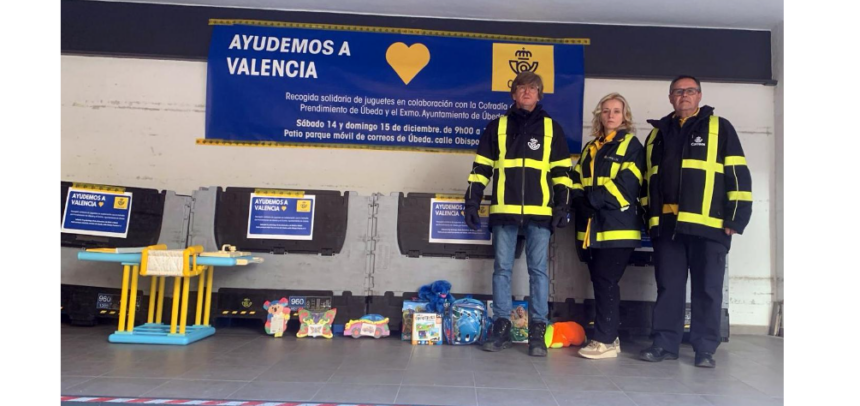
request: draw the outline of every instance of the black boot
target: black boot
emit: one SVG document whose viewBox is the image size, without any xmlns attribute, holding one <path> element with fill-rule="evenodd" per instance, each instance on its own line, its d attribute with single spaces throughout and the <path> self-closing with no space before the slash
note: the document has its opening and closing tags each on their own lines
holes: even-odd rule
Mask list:
<svg viewBox="0 0 860 406">
<path fill-rule="evenodd" d="M 678 355 L 667 351 L 660 347 L 652 346 L 646 349 L 645 349 L 640 352 L 640 359 L 651 362 L 659 362 L 665 360 L 678 360 Z"/>
<path fill-rule="evenodd" d="M 713 358 L 713 354 L 708 352 L 695 352 L 695 360 L 694 365 L 698 367 L 715 368 L 716 364 L 715 360 Z"/>
<path fill-rule="evenodd" d="M 511 331 L 512 325 L 509 319 L 497 318 L 493 323 L 490 329 L 488 339 L 483 345 L 483 350 L 487 351 L 496 352 L 508 348 L 512 346 L 511 335 Z"/>
<path fill-rule="evenodd" d="M 546 323 L 540 322 L 529 322 L 529 350 L 528 352 L 530 356 L 543 357 L 547 356 L 547 347 L 545 337 L 547 327 Z"/>
</svg>

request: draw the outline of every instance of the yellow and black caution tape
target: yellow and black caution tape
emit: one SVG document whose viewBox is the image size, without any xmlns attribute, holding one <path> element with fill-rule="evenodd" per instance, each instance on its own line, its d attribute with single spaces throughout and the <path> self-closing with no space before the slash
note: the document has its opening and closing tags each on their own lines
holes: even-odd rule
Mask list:
<svg viewBox="0 0 860 406">
<path fill-rule="evenodd" d="M 277 189 L 255 189 L 255 195 L 271 196 L 294 197 L 304 197 L 304 191 L 283 190 Z"/>
<path fill-rule="evenodd" d="M 251 25 L 284 28 L 293 28 L 363 32 L 429 36 L 452 37 L 520 42 L 554 43 L 572 45 L 590 45 L 590 38 L 556 38 L 521 36 L 465 32 L 430 30 L 407 28 L 381 27 L 346 25 L 283 22 L 259 20 L 233 19 L 209 19 L 209 25 Z"/>
<path fill-rule="evenodd" d="M 219 140 L 197 139 L 197 145 L 203 145 L 223 147 L 242 147 L 265 148 L 295 148 L 318 149 L 336 149 L 357 150 L 380 151 L 413 152 L 424 152 L 434 154 L 454 154 L 475 155 L 476 149 L 466 149 L 468 150 L 398 146 L 374 145 L 329 144 L 294 143 L 286 142 L 262 141 L 241 141 Z"/>
<path fill-rule="evenodd" d="M 434 198 L 438 200 L 449 201 L 460 201 L 460 202 L 464 201 L 464 196 L 462 195 L 439 194 L 436 194 Z"/>
<path fill-rule="evenodd" d="M 89 183 L 76 183 L 72 185 L 72 189 L 88 190 L 92 192 L 97 192 L 120 193 L 125 193 L 125 188 L 117 186 L 97 185 Z"/>
</svg>

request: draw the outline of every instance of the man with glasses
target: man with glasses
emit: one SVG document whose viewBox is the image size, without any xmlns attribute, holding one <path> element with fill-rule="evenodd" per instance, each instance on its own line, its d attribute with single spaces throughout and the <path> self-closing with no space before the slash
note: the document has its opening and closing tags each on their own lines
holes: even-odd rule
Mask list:
<svg viewBox="0 0 860 406">
<path fill-rule="evenodd" d="M 547 272 L 548 246 L 552 230 L 566 226 L 570 203 L 569 193 L 573 185 L 569 175 L 571 160 L 564 134 L 560 125 L 550 118 L 539 103 L 543 96 L 542 78 L 532 72 L 522 72 L 512 81 L 511 94 L 514 103 L 504 115 L 491 121 L 483 132 L 468 181 L 469 185 L 465 195 L 465 222 L 470 228 L 478 230 L 480 226 L 479 208 L 486 187 L 493 178 L 493 191 L 489 213 L 489 224 L 492 234 L 495 257 L 493 279 L 493 312 L 495 319 L 490 330 L 490 337 L 482 348 L 487 351 L 499 351 L 511 347 L 511 279 L 517 236 L 521 231 L 525 236 L 527 263 L 530 285 L 529 318 L 529 356 L 546 356 L 547 348 L 544 339 L 547 325 L 549 280 Z"/>
<path fill-rule="evenodd" d="M 693 76 L 679 76 L 670 83 L 669 98 L 675 111 L 659 120 L 648 120 L 654 127 L 646 141 L 646 167 L 641 200 L 654 249 L 655 271 L 658 293 L 653 312 L 653 345 L 639 353 L 642 360 L 657 362 L 666 359 L 677 359 L 683 334 L 688 270 L 691 278 L 691 309 L 690 342 L 695 352 L 694 365 L 711 368 L 716 365 L 713 355 L 721 341 L 720 326 L 723 285 L 727 254 L 733 234 L 742 234 L 750 219 L 752 208 L 751 176 L 738 135 L 729 121 L 714 114 L 714 108 L 706 105 L 698 107 L 702 97 L 701 82 Z"/>
</svg>

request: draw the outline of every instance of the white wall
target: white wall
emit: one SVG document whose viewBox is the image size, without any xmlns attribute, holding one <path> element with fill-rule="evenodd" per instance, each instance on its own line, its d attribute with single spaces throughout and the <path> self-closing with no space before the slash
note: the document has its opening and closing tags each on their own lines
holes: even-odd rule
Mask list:
<svg viewBox="0 0 860 406">
<path fill-rule="evenodd" d="M 206 64 L 201 62 L 62 56 L 62 147 L 61 180 L 168 189 L 187 195 L 199 187 L 215 185 L 349 190 L 361 193 L 420 192 L 462 193 L 473 155 L 413 152 L 200 146 L 194 140 L 204 137 Z M 740 135 L 753 176 L 754 216 L 744 236 L 737 238 L 730 255 L 731 321 L 733 325 L 768 326 L 773 295 L 774 233 L 772 211 L 774 188 L 774 92 L 771 86 L 703 83 L 703 103 L 716 107 L 716 113 L 731 120 Z M 668 82 L 586 79 L 584 115 L 589 126 L 591 110 L 602 95 L 619 90 L 630 102 L 642 139 L 647 133 L 646 119 L 659 118 L 671 111 L 668 101 Z M 625 300 L 654 300 L 653 270 L 631 269 L 623 282 Z M 557 291 L 569 291 L 578 301 L 591 294 L 584 268 L 575 261 L 561 260 L 570 269 L 558 269 L 556 273 L 576 274 L 575 286 L 556 286 Z M 549 112 L 558 116 L 565 112 Z"/>
<path fill-rule="evenodd" d="M 784 22 L 782 22 L 772 30 L 772 70 L 774 79 L 778 81 L 775 91 L 774 104 L 775 162 L 775 219 L 774 223 L 776 231 L 775 247 L 776 267 L 775 265 L 776 293 L 777 301 L 783 301 L 783 283 L 784 279 L 783 260 L 783 216 L 784 154 L 783 111 L 784 89 L 784 69 L 783 65 L 784 57 Z"/>
<path fill-rule="evenodd" d="M 779 82 L 776 89 L 776 265 L 777 301 L 785 302 L 785 21 L 773 32 L 774 52 L 774 75 Z M 781 328 L 785 331 L 785 310 L 784 307 Z"/>
</svg>

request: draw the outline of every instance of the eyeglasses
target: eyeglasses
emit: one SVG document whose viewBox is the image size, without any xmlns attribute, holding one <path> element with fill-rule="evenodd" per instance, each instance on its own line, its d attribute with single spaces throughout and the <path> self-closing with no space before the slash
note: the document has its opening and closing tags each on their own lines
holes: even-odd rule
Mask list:
<svg viewBox="0 0 860 406">
<path fill-rule="evenodd" d="M 682 88 L 678 89 L 672 89 L 669 94 L 676 96 L 680 96 L 684 95 L 691 96 L 696 94 L 701 91 L 700 90 L 699 88 Z"/>
<path fill-rule="evenodd" d="M 516 87 L 516 91 L 520 93 L 525 93 L 527 89 L 529 91 L 536 92 L 540 89 L 539 86 L 532 84 L 528 85 L 519 85 Z"/>
</svg>

